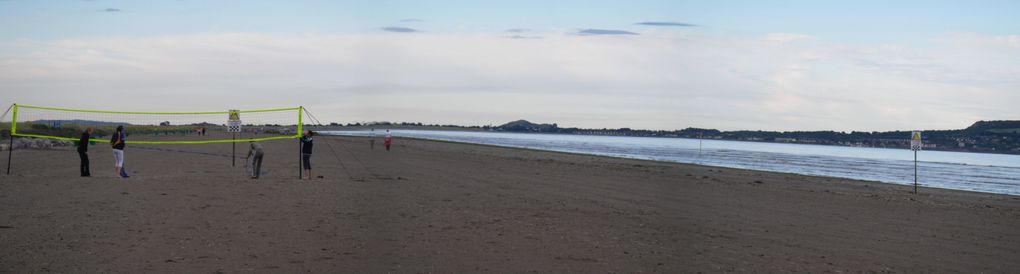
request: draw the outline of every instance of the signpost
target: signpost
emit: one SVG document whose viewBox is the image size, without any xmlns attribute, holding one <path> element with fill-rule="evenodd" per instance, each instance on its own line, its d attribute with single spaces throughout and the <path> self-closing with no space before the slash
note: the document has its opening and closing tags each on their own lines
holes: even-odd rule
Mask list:
<svg viewBox="0 0 1020 274">
<path fill-rule="evenodd" d="M 227 132 L 233 133 L 232 139 L 236 140 L 237 133 L 241 132 L 241 121 L 239 116 L 241 112 L 238 110 L 229 110 L 229 114 L 227 126 Z M 236 142 L 232 142 L 232 166 L 236 166 Z"/>
<path fill-rule="evenodd" d="M 703 132 L 699 132 L 699 161 L 703 162 L 702 152 Z"/>
<path fill-rule="evenodd" d="M 914 153 L 914 182 L 914 193 L 917 194 L 918 178 L 917 154 L 917 152 L 921 149 L 922 145 L 921 136 L 921 131 L 913 131 L 911 139 L 911 149 Z"/>
</svg>

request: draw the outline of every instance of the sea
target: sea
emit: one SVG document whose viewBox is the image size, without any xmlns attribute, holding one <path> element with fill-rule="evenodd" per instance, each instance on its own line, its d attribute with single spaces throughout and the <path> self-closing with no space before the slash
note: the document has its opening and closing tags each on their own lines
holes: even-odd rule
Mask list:
<svg viewBox="0 0 1020 274">
<path fill-rule="evenodd" d="M 499 146 L 574 153 L 746 169 L 866 180 L 913 186 L 915 178 L 915 152 L 907 149 L 895 149 L 738 141 L 703 139 L 576 135 L 471 131 L 391 130 L 392 136 Z M 917 178 L 919 186 L 1013 195 L 1020 195 L 1020 155 L 934 151 L 923 150 L 916 153 Z M 368 136 L 373 133 L 366 131 L 328 131 L 324 134 L 351 136 Z M 374 134 L 381 136 L 386 133 L 377 130 Z"/>
</svg>

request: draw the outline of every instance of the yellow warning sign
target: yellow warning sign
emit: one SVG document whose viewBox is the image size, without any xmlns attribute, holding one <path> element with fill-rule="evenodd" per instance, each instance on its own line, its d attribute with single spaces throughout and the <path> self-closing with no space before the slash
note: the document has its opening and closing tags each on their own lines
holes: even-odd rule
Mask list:
<svg viewBox="0 0 1020 274">
<path fill-rule="evenodd" d="M 913 131 L 911 139 L 911 149 L 916 151 L 921 149 L 922 145 L 921 139 L 921 135 L 920 131 Z"/>
<path fill-rule="evenodd" d="M 239 110 L 229 110 L 229 119 L 227 125 L 227 132 L 236 133 L 241 132 L 241 121 L 239 117 Z"/>
</svg>

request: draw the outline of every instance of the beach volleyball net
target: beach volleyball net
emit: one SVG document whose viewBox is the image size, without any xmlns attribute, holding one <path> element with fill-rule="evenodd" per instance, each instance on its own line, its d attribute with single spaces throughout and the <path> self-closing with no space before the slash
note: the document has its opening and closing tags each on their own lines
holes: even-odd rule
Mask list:
<svg viewBox="0 0 1020 274">
<path fill-rule="evenodd" d="M 278 140 L 300 138 L 302 129 L 302 107 L 252 110 L 235 110 L 200 112 L 160 112 L 89 110 L 22 105 L 12 105 L 1 120 L 3 127 L 9 130 L 10 136 L 40 138 L 69 141 L 78 141 L 85 128 L 93 128 L 92 141 L 108 141 L 118 125 L 123 127 L 127 144 L 203 144 Z"/>
</svg>

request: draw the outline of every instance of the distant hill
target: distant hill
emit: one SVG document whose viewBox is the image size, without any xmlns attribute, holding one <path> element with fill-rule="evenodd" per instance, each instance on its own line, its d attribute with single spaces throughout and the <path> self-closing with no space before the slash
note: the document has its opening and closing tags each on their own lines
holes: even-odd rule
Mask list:
<svg viewBox="0 0 1020 274">
<path fill-rule="evenodd" d="M 537 124 L 530 122 L 526 120 L 517 120 L 495 127 L 495 129 L 499 131 L 522 132 L 557 132 L 558 127 L 557 124 Z"/>
<path fill-rule="evenodd" d="M 965 131 L 972 134 L 993 133 L 1020 133 L 1020 120 L 1017 121 L 1001 120 L 999 121 L 980 121 L 976 122 L 972 125 L 964 130 Z"/>
<path fill-rule="evenodd" d="M 492 128 L 490 130 L 511 132 L 550 133 L 592 135 L 696 138 L 749 141 L 830 145 L 893 148 L 909 148 L 910 131 L 867 132 L 805 131 L 788 131 L 784 132 L 752 130 L 722 131 L 711 129 L 690 128 L 679 130 L 648 130 L 624 128 L 614 129 L 606 129 L 559 128 L 557 124 L 539 124 L 524 120 L 517 120 Z M 1006 121 L 979 121 L 964 129 L 952 130 L 923 130 L 924 150 L 937 150 L 1020 154 L 1020 120 L 1008 120 Z"/>
</svg>

